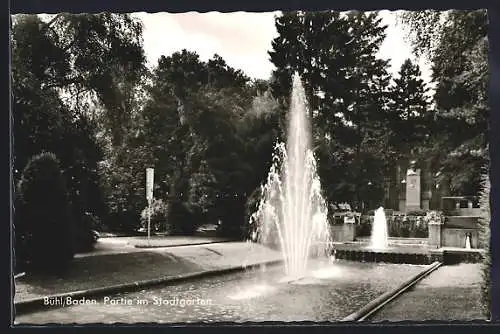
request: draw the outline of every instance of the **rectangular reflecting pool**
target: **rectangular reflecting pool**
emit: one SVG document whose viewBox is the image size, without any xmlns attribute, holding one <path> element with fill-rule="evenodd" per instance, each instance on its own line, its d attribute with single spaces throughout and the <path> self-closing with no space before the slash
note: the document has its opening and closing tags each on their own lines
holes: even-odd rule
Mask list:
<svg viewBox="0 0 500 334">
<path fill-rule="evenodd" d="M 423 270 L 427 266 L 377 263 L 364 263 L 344 261 L 336 261 L 332 263 L 322 263 L 318 261 L 311 261 L 307 275 L 297 280 L 286 279 L 282 266 L 263 267 L 231 274 L 188 281 L 137 292 L 75 300 L 68 299 L 48 300 L 44 309 L 33 313 L 21 315 L 15 319 L 18 324 L 42 324 L 55 323 L 59 324 L 112 323 L 187 323 L 290 321 L 338 321 L 355 311 L 387 291 L 393 289 Z"/>
</svg>

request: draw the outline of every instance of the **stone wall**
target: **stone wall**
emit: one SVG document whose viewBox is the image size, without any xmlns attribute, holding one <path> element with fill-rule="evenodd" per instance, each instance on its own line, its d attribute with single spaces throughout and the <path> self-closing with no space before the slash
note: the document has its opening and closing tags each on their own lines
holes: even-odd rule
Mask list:
<svg viewBox="0 0 500 334">
<path fill-rule="evenodd" d="M 332 239 L 332 241 L 337 242 L 351 242 L 355 240 L 356 234 L 356 224 L 354 223 L 342 223 L 344 224 L 340 224 L 330 225 L 330 235 Z"/>
<path fill-rule="evenodd" d="M 442 247 L 453 247 L 464 248 L 465 246 L 466 234 L 471 233 L 471 248 L 478 248 L 478 241 L 479 235 L 477 229 L 467 228 L 447 228 L 446 226 L 442 229 L 441 236 L 441 241 Z"/>
<path fill-rule="evenodd" d="M 330 225 L 330 235 L 332 239 L 332 241 L 337 242 L 343 242 L 343 224 L 341 225 Z"/>
</svg>

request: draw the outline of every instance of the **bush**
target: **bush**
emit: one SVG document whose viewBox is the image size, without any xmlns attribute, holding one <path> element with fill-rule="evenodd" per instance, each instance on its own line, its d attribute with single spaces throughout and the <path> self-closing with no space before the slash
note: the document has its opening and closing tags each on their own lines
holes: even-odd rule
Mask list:
<svg viewBox="0 0 500 334">
<path fill-rule="evenodd" d="M 172 226 L 169 225 L 168 214 L 168 205 L 161 199 L 154 199 L 151 205 L 151 214 L 150 223 L 151 231 L 158 232 L 164 232 L 169 234 L 173 231 Z M 148 223 L 148 207 L 146 207 L 141 213 L 140 223 L 141 221 L 141 227 L 147 229 Z"/>
<path fill-rule="evenodd" d="M 366 237 L 371 235 L 372 223 L 370 217 L 371 216 L 363 215 L 360 218 L 360 222 L 356 227 L 356 236 L 362 237 Z"/>
<path fill-rule="evenodd" d="M 51 273 L 62 272 L 67 268 L 73 257 L 74 251 L 75 232 L 71 215 L 71 211 L 65 182 L 59 167 L 59 161 L 53 153 L 42 153 L 33 157 L 24 170 L 18 185 L 18 193 L 16 213 L 16 226 L 18 241 L 17 246 L 18 254 L 22 254 L 22 261 L 27 271 L 37 271 Z"/>
<path fill-rule="evenodd" d="M 425 216 L 427 215 L 427 211 L 425 210 L 415 210 L 407 212 L 406 216 L 413 216 L 420 217 Z"/>
<path fill-rule="evenodd" d="M 221 210 L 216 213 L 221 222 L 217 230 L 217 236 L 234 239 L 243 240 L 245 227 L 244 226 L 248 223 L 245 221 L 247 200 L 243 197 L 239 197 L 237 198 L 230 198 L 222 200 L 217 203 Z"/>
<path fill-rule="evenodd" d="M 389 237 L 416 238 L 428 238 L 428 224 L 422 216 L 390 216 L 386 217 L 388 226 L 388 231 Z M 374 216 L 361 216 L 360 222 L 357 226 L 356 235 L 360 237 L 367 237 L 371 235 Z"/>
<path fill-rule="evenodd" d="M 389 236 L 393 237 L 422 238 L 428 238 L 428 226 L 424 218 L 420 216 L 399 216 L 389 221 Z"/>
<path fill-rule="evenodd" d="M 444 216 L 442 211 L 441 211 L 431 210 L 433 211 L 428 211 L 425 217 L 424 218 L 424 222 L 425 220 L 426 224 L 433 223 L 442 223 L 444 220 L 445 216 Z"/>
<path fill-rule="evenodd" d="M 491 303 L 491 243 L 490 232 L 491 234 L 490 225 L 491 221 L 490 200 L 490 180 L 488 175 L 484 175 L 480 199 L 481 217 L 479 218 L 480 234 L 479 233 L 480 241 L 480 247 L 485 249 L 485 255 L 482 267 L 482 275 L 483 279 L 481 284 L 483 308 L 484 315 L 488 318 L 492 317 L 490 312 Z"/>
<path fill-rule="evenodd" d="M 140 226 L 140 211 L 132 211 L 122 210 L 120 211 L 110 212 L 105 223 L 106 228 L 111 232 L 118 232 L 128 234 L 134 234 Z"/>
<path fill-rule="evenodd" d="M 100 218 L 89 212 L 85 212 L 79 222 L 76 226 L 76 231 L 75 236 L 76 240 L 75 251 L 78 252 L 88 252 L 94 249 L 95 244 L 97 240 L 96 239 L 93 231 L 98 229 L 100 225 Z"/>
<path fill-rule="evenodd" d="M 171 205 L 171 211 L 169 214 L 168 218 L 170 222 L 171 234 L 176 235 L 193 235 L 200 224 L 202 220 L 202 212 L 201 208 L 186 202 L 177 201 L 173 201 Z"/>
</svg>

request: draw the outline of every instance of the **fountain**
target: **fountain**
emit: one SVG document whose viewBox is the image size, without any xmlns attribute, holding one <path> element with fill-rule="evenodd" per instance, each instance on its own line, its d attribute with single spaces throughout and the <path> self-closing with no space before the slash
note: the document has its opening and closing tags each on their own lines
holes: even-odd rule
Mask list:
<svg viewBox="0 0 500 334">
<path fill-rule="evenodd" d="M 469 249 L 473 248 L 471 246 L 471 237 L 469 233 L 466 234 L 465 245 L 465 249 Z"/>
<path fill-rule="evenodd" d="M 370 247 L 373 249 L 378 249 L 382 250 L 388 248 L 388 234 L 387 223 L 384 208 L 380 207 L 375 211 L 374 220 L 372 228 Z"/>
<path fill-rule="evenodd" d="M 311 148 L 311 134 L 308 109 L 304 89 L 299 76 L 296 72 L 293 81 L 287 138 L 287 143 L 277 143 L 273 157 L 273 163 L 269 172 L 266 184 L 262 186 L 262 196 L 257 210 L 250 218 L 250 224 L 253 229 L 252 239 L 257 242 L 279 248 L 282 253 L 287 277 L 293 279 L 298 279 L 305 276 L 309 258 L 313 255 L 327 255 L 330 245 L 330 236 L 327 218 L 327 206 L 322 196 L 320 180 L 316 170 L 316 161 Z"/>
</svg>

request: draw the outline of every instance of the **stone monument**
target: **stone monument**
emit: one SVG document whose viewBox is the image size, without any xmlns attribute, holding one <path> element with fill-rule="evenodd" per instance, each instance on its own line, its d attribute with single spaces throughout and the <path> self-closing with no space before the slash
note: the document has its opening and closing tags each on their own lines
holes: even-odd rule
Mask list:
<svg viewBox="0 0 500 334">
<path fill-rule="evenodd" d="M 415 169 L 412 165 L 407 171 L 406 182 L 406 211 L 418 210 L 421 209 L 421 190 L 420 169 Z"/>
</svg>

